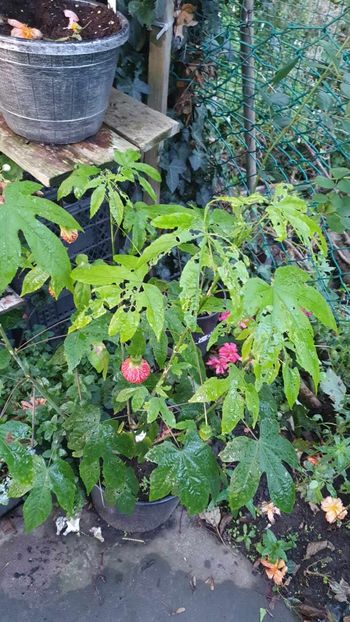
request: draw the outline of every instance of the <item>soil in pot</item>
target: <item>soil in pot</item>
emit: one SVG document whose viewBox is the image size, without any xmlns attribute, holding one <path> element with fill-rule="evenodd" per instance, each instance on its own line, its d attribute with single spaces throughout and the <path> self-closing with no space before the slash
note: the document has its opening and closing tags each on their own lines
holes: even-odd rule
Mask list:
<svg viewBox="0 0 350 622">
<path fill-rule="evenodd" d="M 66 38 L 70 32 L 67 28 L 68 21 L 64 13 L 66 9 L 74 12 L 79 17 L 80 33 L 82 40 L 94 40 L 110 36 L 119 32 L 121 28 L 121 22 L 113 10 L 101 4 L 95 6 L 87 5 L 68 0 L 64 1 L 60 0 L 27 0 L 24 4 L 23 0 L 0 0 L 0 14 L 6 23 L 7 18 L 15 19 L 41 31 L 45 39 L 56 40 Z M 0 35 L 10 35 L 13 26 L 3 23 L 0 27 Z"/>
</svg>

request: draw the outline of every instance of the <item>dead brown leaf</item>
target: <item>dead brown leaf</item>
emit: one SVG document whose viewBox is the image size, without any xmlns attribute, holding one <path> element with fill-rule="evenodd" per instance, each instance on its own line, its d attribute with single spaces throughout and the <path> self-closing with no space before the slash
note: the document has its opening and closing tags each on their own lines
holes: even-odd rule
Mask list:
<svg viewBox="0 0 350 622">
<path fill-rule="evenodd" d="M 178 608 L 174 611 L 173 611 L 171 615 L 178 615 L 183 613 L 187 610 L 183 607 L 180 607 Z"/>
<path fill-rule="evenodd" d="M 326 610 L 321 610 L 309 605 L 305 604 L 301 604 L 296 607 L 296 608 L 299 614 L 306 617 L 308 619 L 313 620 L 321 617 L 321 618 L 326 616 L 327 615 L 325 611 Z"/>
<path fill-rule="evenodd" d="M 339 602 L 350 602 L 350 585 L 342 578 L 339 583 L 335 581 L 331 580 L 329 581 L 329 585 L 331 589 L 335 595 L 335 599 Z"/>
<path fill-rule="evenodd" d="M 192 575 L 190 579 L 190 586 L 192 591 L 194 592 L 197 586 L 197 580 L 195 575 Z"/>
<path fill-rule="evenodd" d="M 311 542 L 307 545 L 306 554 L 304 559 L 307 560 L 311 558 L 313 556 L 326 549 L 331 549 L 329 550 L 334 551 L 335 549 L 334 545 L 330 542 L 326 540 L 321 540 L 323 541 L 319 541 Z"/>
<path fill-rule="evenodd" d="M 217 507 L 212 510 L 203 512 L 199 514 L 199 518 L 204 521 L 208 524 L 216 529 L 217 529 L 220 523 L 221 519 L 221 513 L 220 508 Z"/>
</svg>

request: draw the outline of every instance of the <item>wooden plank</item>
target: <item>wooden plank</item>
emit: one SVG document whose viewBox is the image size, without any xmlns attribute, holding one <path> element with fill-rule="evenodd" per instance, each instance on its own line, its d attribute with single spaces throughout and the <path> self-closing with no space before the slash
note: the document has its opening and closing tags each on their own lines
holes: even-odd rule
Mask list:
<svg viewBox="0 0 350 622">
<path fill-rule="evenodd" d="M 157 16 L 160 25 L 153 26 L 150 35 L 150 43 L 148 81 L 150 89 L 150 93 L 148 97 L 148 106 L 153 109 L 162 113 L 166 114 L 168 105 L 169 78 L 170 71 L 171 55 L 171 50 L 173 34 L 174 8 L 174 0 L 163 0 L 159 5 L 160 10 Z M 159 143 L 145 154 L 145 162 L 156 168 L 159 166 Z M 152 185 L 157 195 L 158 201 L 160 197 L 160 184 L 152 181 Z M 161 23 L 168 25 L 168 28 L 159 36 L 162 28 Z M 146 196 L 144 200 L 148 200 Z"/>
<path fill-rule="evenodd" d="M 143 152 L 148 151 L 164 140 L 173 136 L 178 133 L 179 129 L 178 122 L 155 110 L 151 108 L 121 92 L 113 88 L 108 111 L 105 120 L 105 124 L 116 131 L 117 133 L 136 146 Z"/>
<path fill-rule="evenodd" d="M 86 141 L 72 145 L 45 145 L 28 141 L 17 135 L 9 129 L 1 114 L 0 117 L 0 151 L 12 159 L 27 172 L 44 185 L 51 186 L 56 184 L 78 164 L 90 164 L 103 165 L 113 161 L 114 150 L 124 151 L 135 146 L 114 132 L 110 128 L 103 126 L 97 135 Z"/>
</svg>

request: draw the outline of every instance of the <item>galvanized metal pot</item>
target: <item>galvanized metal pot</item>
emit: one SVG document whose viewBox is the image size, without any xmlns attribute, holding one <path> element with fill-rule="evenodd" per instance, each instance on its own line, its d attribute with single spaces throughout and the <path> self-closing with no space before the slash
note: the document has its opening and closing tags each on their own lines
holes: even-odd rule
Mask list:
<svg viewBox="0 0 350 622">
<path fill-rule="evenodd" d="M 46 143 L 63 144 L 79 142 L 93 135 L 100 129 L 107 109 L 115 72 L 117 49 L 127 41 L 129 33 L 129 24 L 125 17 L 118 13 L 123 28 L 115 35 L 93 41 L 71 42 L 54 42 L 22 39 L 0 35 L 0 109 L 9 127 L 16 133 L 30 140 Z M 99 5 L 90 0 L 75 0 L 81 4 Z"/>
<path fill-rule="evenodd" d="M 108 524 L 117 529 L 129 533 L 142 533 L 154 530 L 166 522 L 179 504 L 179 499 L 173 496 L 169 496 L 158 501 L 152 502 L 137 502 L 134 511 L 130 514 L 126 514 L 119 512 L 115 506 L 109 506 L 104 499 L 103 489 L 96 485 L 91 492 L 91 496 L 95 510 Z"/>
</svg>

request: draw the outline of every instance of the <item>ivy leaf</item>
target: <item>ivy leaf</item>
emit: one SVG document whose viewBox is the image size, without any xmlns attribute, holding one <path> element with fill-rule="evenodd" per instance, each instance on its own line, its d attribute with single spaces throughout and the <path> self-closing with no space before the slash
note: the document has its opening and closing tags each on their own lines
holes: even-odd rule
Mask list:
<svg viewBox="0 0 350 622">
<path fill-rule="evenodd" d="M 37 218 L 39 217 L 65 228 L 81 230 L 79 223 L 66 211 L 62 208 L 48 200 L 32 195 L 43 187 L 33 182 L 22 181 L 9 184 L 4 190 L 5 203 L 1 206 L 0 215 L 0 229 L 2 233 L 0 240 L 0 263 L 1 267 L 0 280 L 0 292 L 4 290 L 14 277 L 21 261 L 21 243 L 20 232 L 22 233 L 29 247 L 35 262 L 39 268 L 49 274 L 55 281 L 57 290 L 70 285 L 70 276 L 71 266 L 66 249 L 58 237 Z"/>
<path fill-rule="evenodd" d="M 165 316 L 165 308 L 163 296 L 159 288 L 151 284 L 146 283 L 143 285 L 144 295 L 144 300 L 146 308 L 146 318 L 158 341 L 160 340 L 163 331 Z"/>
<path fill-rule="evenodd" d="M 150 480 L 150 500 L 152 501 L 160 499 L 170 493 L 179 497 L 181 502 L 188 510 L 190 514 L 196 514 L 207 508 L 210 495 L 214 497 L 218 494 L 220 486 L 220 474 L 215 457 L 210 447 L 203 442 L 195 431 L 189 430 L 187 434 L 182 448 L 178 449 L 169 440 L 152 448 L 146 455 L 146 459 L 159 465 L 152 472 Z"/>
</svg>

